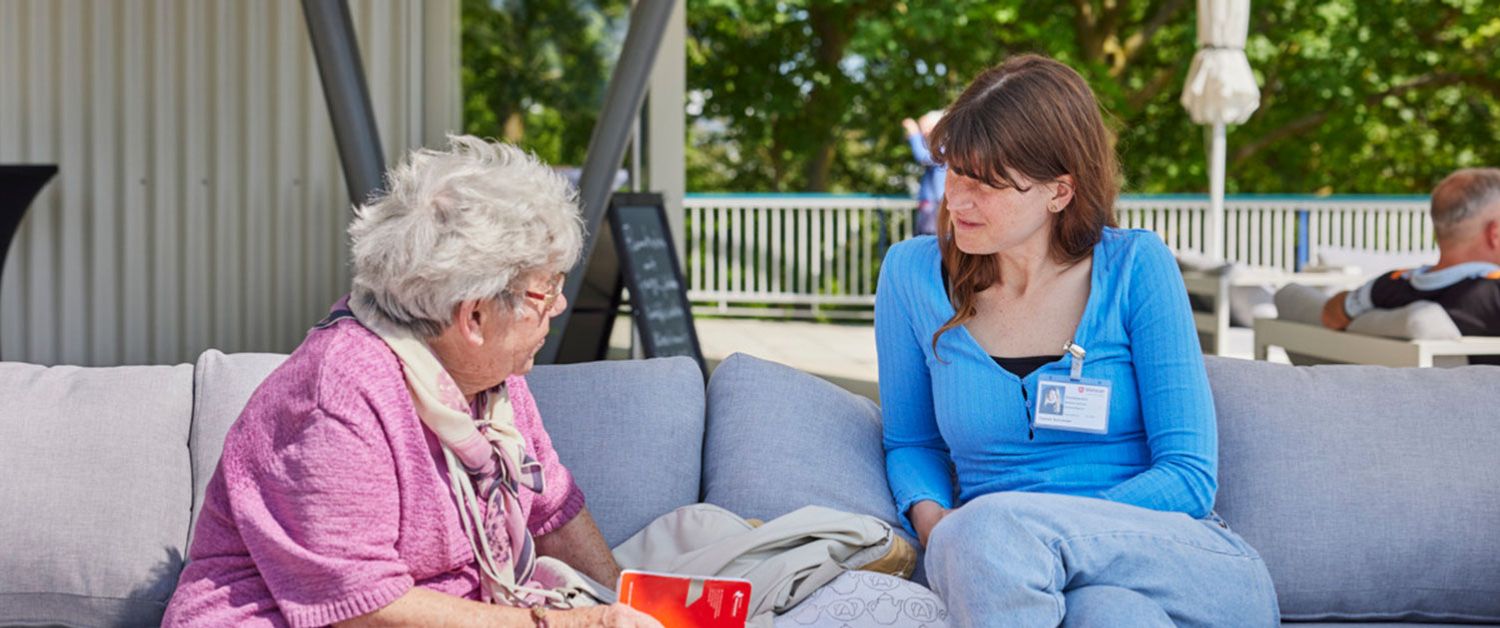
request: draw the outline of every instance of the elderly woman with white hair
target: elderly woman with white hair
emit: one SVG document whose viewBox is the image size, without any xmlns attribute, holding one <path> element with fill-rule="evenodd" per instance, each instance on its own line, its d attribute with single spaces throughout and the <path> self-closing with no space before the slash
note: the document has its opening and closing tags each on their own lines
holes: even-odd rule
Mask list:
<svg viewBox="0 0 1500 628">
<path fill-rule="evenodd" d="M 659 626 L 656 621 L 623 605 L 583 605 L 561 592 L 589 577 L 612 584 L 619 571 L 570 474 L 557 458 L 524 378 L 547 334 L 549 320 L 563 309 L 562 274 L 580 257 L 582 227 L 574 192 L 562 178 L 516 147 L 454 136 L 447 151 L 418 150 L 388 175 L 386 195 L 359 209 L 351 227 L 354 287 L 255 392 L 227 436 L 221 459 L 207 490 L 185 568 L 164 620 L 165 625 L 320 625 Z"/>
</svg>

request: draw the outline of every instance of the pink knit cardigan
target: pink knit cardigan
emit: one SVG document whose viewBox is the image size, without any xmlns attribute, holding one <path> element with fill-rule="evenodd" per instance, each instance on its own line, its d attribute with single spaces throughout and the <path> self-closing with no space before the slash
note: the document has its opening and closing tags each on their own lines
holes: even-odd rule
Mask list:
<svg viewBox="0 0 1500 628">
<path fill-rule="evenodd" d="M 378 337 L 354 320 L 345 320 L 315 331 L 255 392 L 226 438 L 220 463 L 207 489 L 185 568 L 164 619 L 164 626 L 325 625 L 378 610 L 416 586 L 477 600 L 478 569 L 461 527 L 437 441 L 416 416 L 397 358 Z M 584 506 L 583 495 L 557 457 L 525 381 L 514 376 L 508 381 L 519 428 L 545 472 L 545 492 L 521 491 L 522 514 L 535 536 L 545 535 L 571 520 Z"/>
</svg>

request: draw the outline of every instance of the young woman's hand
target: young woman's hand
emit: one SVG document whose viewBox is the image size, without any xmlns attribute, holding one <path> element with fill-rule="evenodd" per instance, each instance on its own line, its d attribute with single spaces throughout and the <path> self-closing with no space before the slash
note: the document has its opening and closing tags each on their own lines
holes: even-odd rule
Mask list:
<svg viewBox="0 0 1500 628">
<path fill-rule="evenodd" d="M 923 547 L 927 547 L 931 532 L 941 520 L 952 511 L 933 501 L 921 501 L 912 506 L 908 512 L 914 529 L 917 533 L 919 542 Z"/>
<path fill-rule="evenodd" d="M 600 606 L 549 613 L 549 625 L 559 628 L 662 628 L 662 624 L 650 616 L 623 604 Z"/>
</svg>

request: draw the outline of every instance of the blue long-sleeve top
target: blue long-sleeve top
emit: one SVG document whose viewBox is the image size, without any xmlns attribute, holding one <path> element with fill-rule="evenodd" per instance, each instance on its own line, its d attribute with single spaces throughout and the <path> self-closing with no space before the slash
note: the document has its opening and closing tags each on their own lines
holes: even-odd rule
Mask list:
<svg viewBox="0 0 1500 628">
<path fill-rule="evenodd" d="M 941 335 L 934 355 L 931 336 L 955 313 L 945 293 L 937 239 L 923 236 L 892 246 L 883 262 L 877 290 L 875 322 L 888 480 L 904 524 L 911 530 L 908 511 L 918 501 L 931 500 L 949 509 L 985 494 L 1003 491 L 1058 493 L 1099 498 L 1202 518 L 1211 510 L 1217 486 L 1217 434 L 1213 402 L 1185 288 L 1173 256 L 1156 235 L 1148 231 L 1107 228 L 1094 250 L 1088 301 L 1073 341 L 1086 350 L 1082 377 L 1112 382 L 1107 435 L 1037 428 L 1029 435 L 1040 375 L 1070 376 L 1071 357 L 1066 355 L 1021 379 L 998 366 L 962 325 Z"/>
<path fill-rule="evenodd" d="M 920 179 L 917 199 L 922 202 L 938 203 L 943 196 L 946 176 L 946 168 L 935 162 L 924 138 L 920 133 L 912 133 L 907 136 L 915 161 L 924 167 L 923 173 Z"/>
</svg>

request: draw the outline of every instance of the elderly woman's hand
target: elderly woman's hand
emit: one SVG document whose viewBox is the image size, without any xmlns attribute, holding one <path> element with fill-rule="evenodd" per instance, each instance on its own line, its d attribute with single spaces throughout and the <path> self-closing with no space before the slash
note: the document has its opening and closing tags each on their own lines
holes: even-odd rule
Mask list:
<svg viewBox="0 0 1500 628">
<path fill-rule="evenodd" d="M 650 616 L 626 605 L 617 603 L 609 606 L 600 606 L 573 610 L 559 613 L 554 616 L 559 620 L 548 623 L 559 628 L 662 628 L 662 624 Z"/>
</svg>

